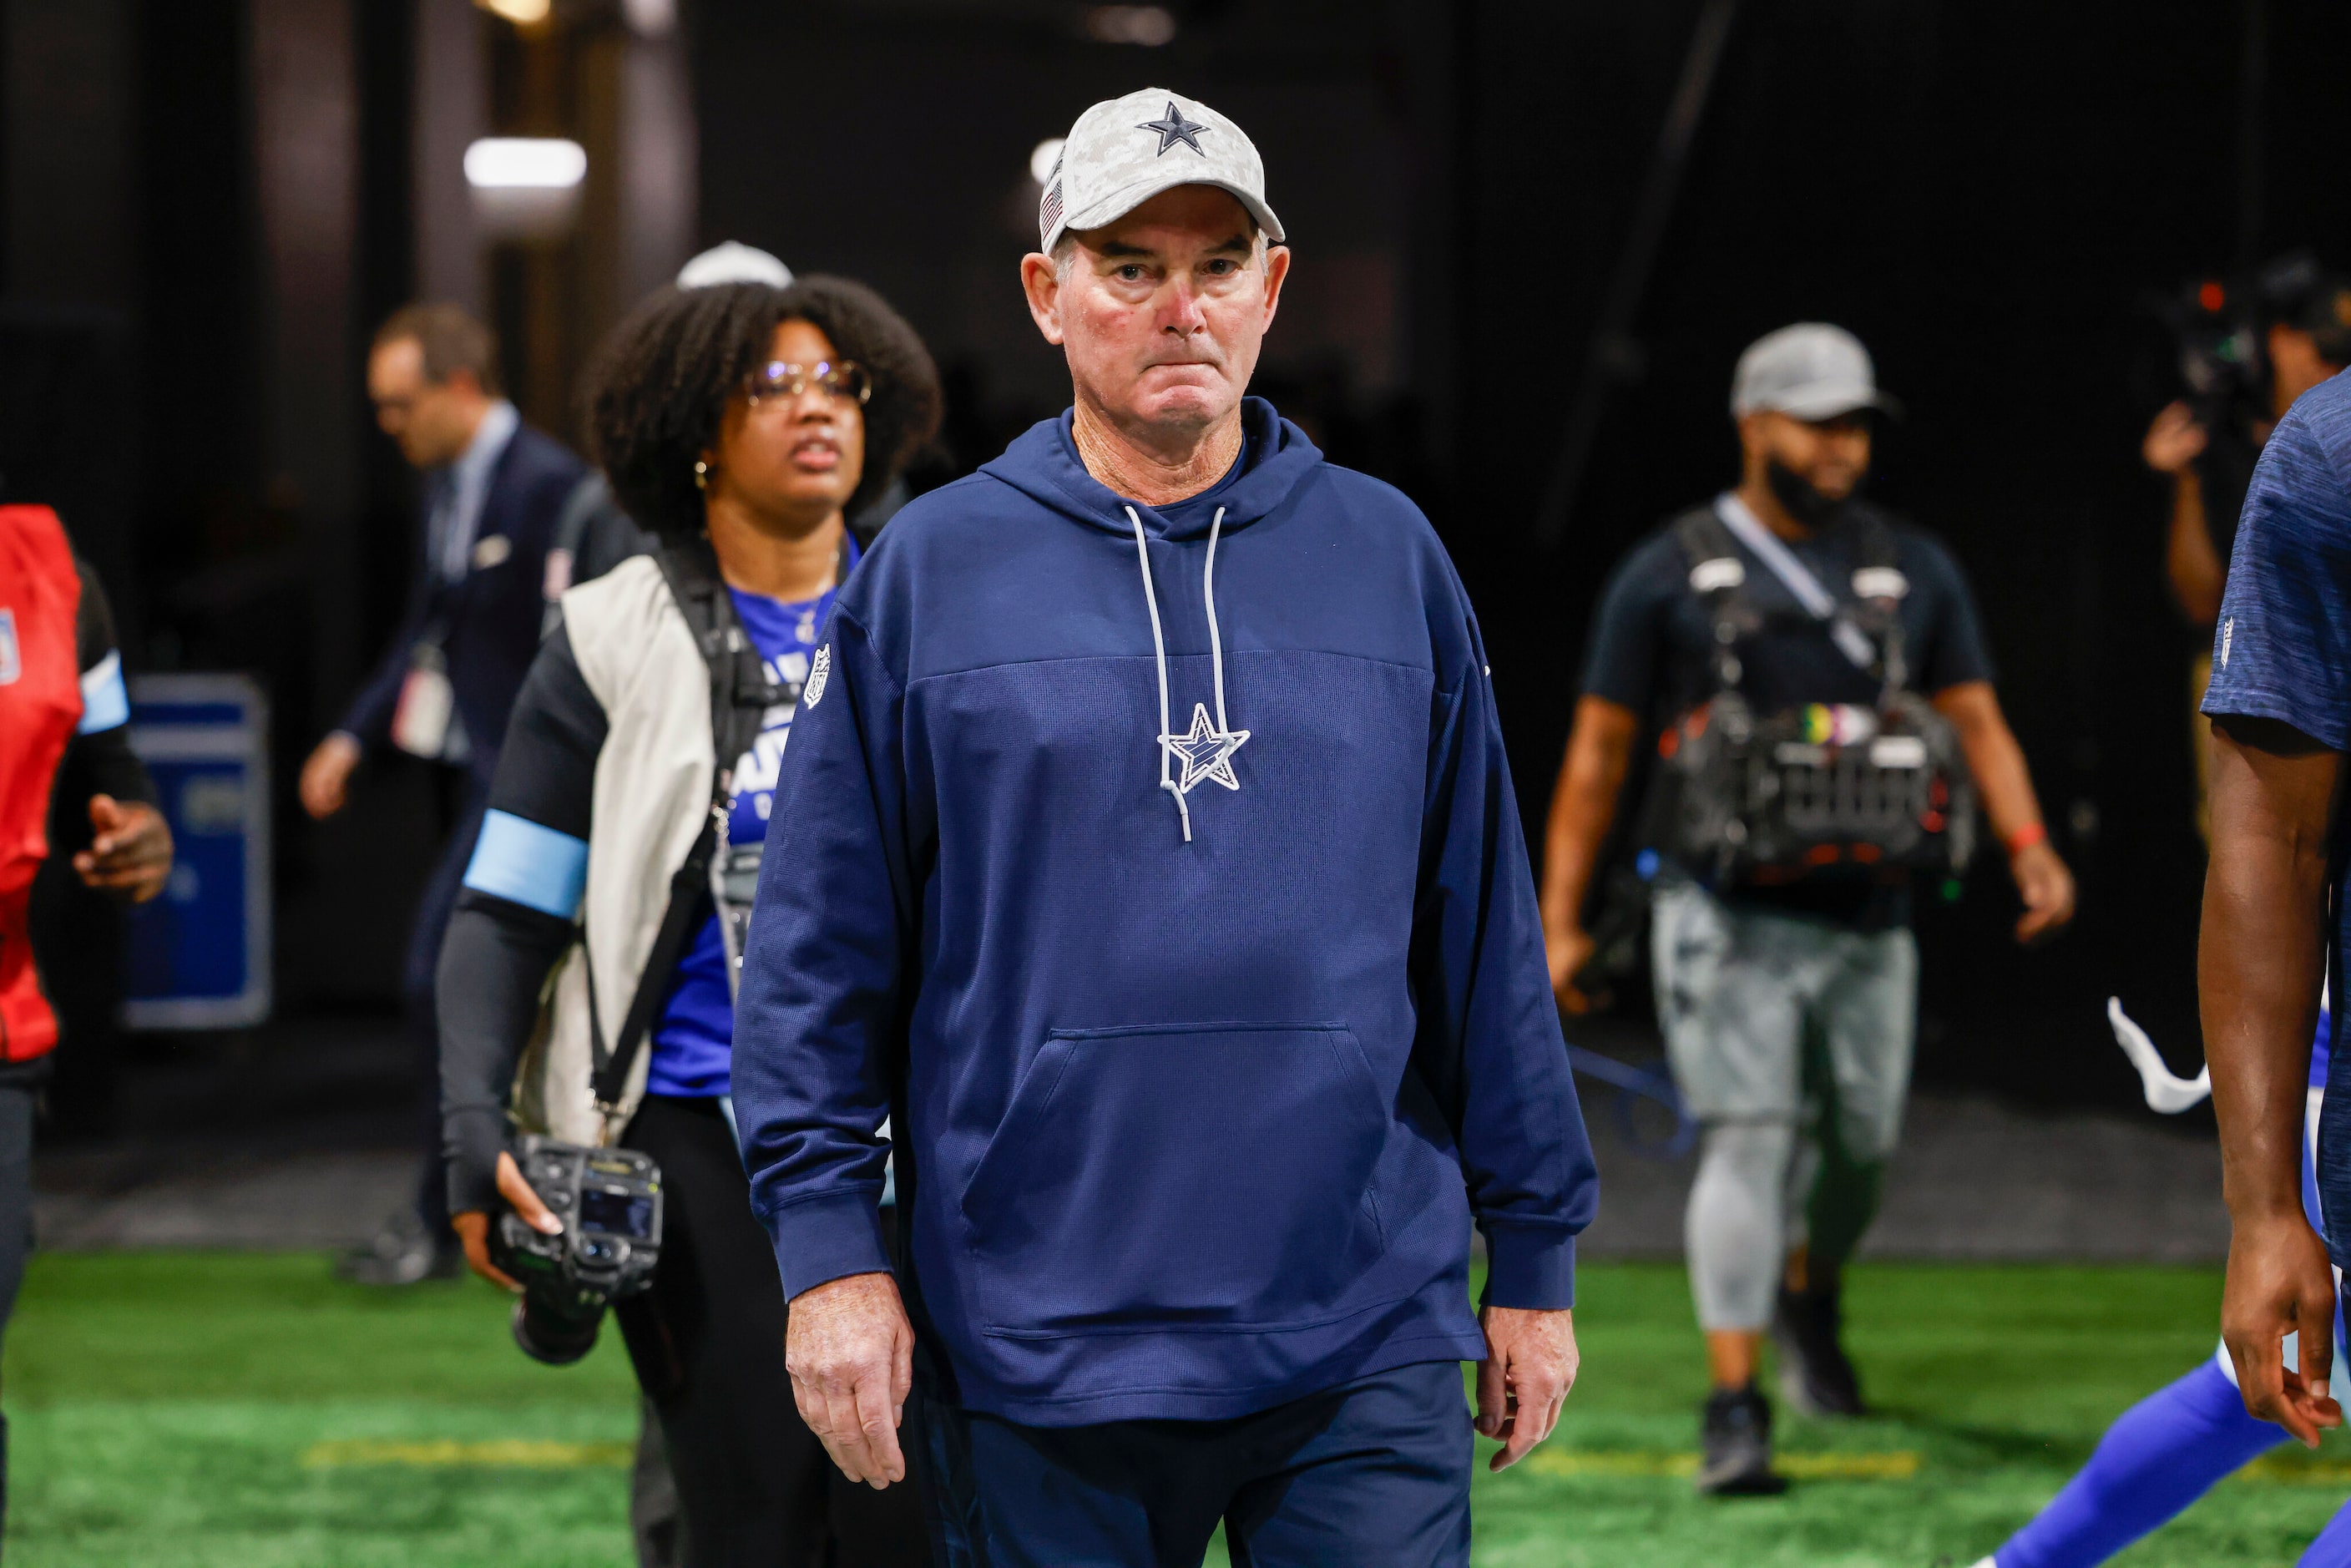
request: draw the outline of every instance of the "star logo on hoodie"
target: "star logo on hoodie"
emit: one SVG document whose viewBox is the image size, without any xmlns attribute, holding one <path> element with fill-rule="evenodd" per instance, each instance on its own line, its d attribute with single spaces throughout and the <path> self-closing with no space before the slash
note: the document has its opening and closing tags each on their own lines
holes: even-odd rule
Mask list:
<svg viewBox="0 0 2351 1568">
<path fill-rule="evenodd" d="M 1196 704 L 1191 729 L 1185 735 L 1161 737 L 1162 742 L 1182 764 L 1182 774 L 1176 783 L 1179 791 L 1187 794 L 1204 778 L 1230 789 L 1238 790 L 1239 784 L 1231 766 L 1231 757 L 1251 737 L 1249 730 L 1218 731 L 1212 723 L 1204 704 Z"/>
</svg>

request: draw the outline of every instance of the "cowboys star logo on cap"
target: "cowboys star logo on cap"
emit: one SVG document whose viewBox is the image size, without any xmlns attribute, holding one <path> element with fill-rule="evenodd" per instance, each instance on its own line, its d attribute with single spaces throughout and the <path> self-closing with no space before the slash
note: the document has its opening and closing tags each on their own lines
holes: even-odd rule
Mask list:
<svg viewBox="0 0 2351 1568">
<path fill-rule="evenodd" d="M 1199 134 L 1213 129 L 1204 123 L 1187 120 L 1178 104 L 1170 99 L 1161 119 L 1138 125 L 1135 129 L 1158 134 L 1160 141 L 1155 157 L 1163 155 L 1179 143 L 1189 147 L 1196 155 L 1207 156 L 1198 141 Z"/>
<path fill-rule="evenodd" d="M 1272 243 L 1284 243 L 1283 227 L 1265 199 L 1265 174 L 1258 151 L 1239 126 L 1208 106 L 1167 89 L 1151 87 L 1092 107 L 1080 116 L 1064 141 L 1056 167 L 1044 176 L 1039 212 L 1040 248 L 1050 253 L 1065 233 L 1096 230 L 1125 215 L 1165 191 L 1189 183 L 1223 189 L 1238 202 L 1252 224 Z M 1181 147 L 1191 156 L 1166 156 Z"/>
</svg>

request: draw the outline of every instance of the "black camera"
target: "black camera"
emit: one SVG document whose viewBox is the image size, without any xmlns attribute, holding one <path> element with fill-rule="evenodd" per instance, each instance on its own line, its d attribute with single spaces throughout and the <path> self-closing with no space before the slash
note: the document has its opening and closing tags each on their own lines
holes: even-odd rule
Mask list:
<svg viewBox="0 0 2351 1568">
<path fill-rule="evenodd" d="M 2169 339 L 2170 384 L 2191 405 L 2198 422 L 2209 430 L 2246 429 L 2273 418 L 2271 371 L 2264 340 L 2269 325 L 2281 322 L 2312 331 L 2330 361 L 2351 336 L 2351 319 L 2341 319 L 2346 285 L 2304 249 L 2279 256 L 2241 279 L 2200 278 L 2170 295 L 2153 297 L 2148 302 Z"/>
<path fill-rule="evenodd" d="M 511 1212 L 501 1216 L 493 1233 L 490 1255 L 498 1268 L 525 1287 L 512 1315 L 513 1336 L 525 1354 L 550 1365 L 575 1364 L 593 1347 L 607 1305 L 647 1289 L 657 1265 L 663 1229 L 663 1194 L 659 1166 L 647 1155 L 625 1149 L 581 1147 L 538 1136 L 525 1136 L 514 1152 L 525 1179 L 565 1227 L 559 1234 L 544 1234 Z"/>
</svg>

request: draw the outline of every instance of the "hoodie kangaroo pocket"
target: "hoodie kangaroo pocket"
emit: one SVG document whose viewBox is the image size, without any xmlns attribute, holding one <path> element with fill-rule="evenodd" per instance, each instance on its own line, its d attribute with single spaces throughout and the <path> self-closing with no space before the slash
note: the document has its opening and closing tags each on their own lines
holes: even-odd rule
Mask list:
<svg viewBox="0 0 2351 1568">
<path fill-rule="evenodd" d="M 1052 1031 L 1021 1083 L 962 1199 L 983 1321 L 991 1333 L 1041 1335 L 1160 1329 L 1244 1329 L 1311 1322 L 1334 1315 L 1334 1304 L 1384 1248 L 1370 1182 L 1391 1121 L 1355 1037 L 1338 1023 L 1228 1023 Z"/>
</svg>

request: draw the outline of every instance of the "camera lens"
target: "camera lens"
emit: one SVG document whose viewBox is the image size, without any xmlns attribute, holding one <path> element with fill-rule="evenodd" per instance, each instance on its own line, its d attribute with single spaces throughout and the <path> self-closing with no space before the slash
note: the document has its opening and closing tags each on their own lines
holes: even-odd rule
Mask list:
<svg viewBox="0 0 2351 1568">
<path fill-rule="evenodd" d="M 515 1304 L 511 1321 L 513 1337 L 521 1350 L 532 1358 L 549 1365 L 569 1365 L 582 1359 L 596 1343 L 604 1310 L 601 1302 L 569 1312 L 527 1291 Z"/>
</svg>

